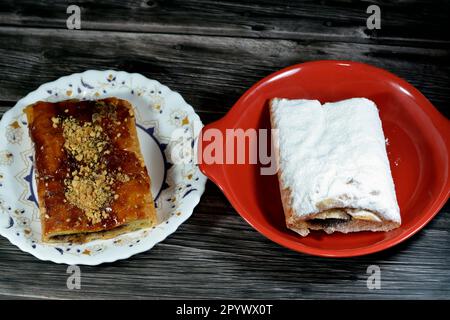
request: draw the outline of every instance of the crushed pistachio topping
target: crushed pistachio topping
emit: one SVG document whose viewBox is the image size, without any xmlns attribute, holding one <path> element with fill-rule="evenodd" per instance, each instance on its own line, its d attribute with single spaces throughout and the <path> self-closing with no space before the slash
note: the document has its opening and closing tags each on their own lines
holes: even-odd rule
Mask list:
<svg viewBox="0 0 450 320">
<path fill-rule="evenodd" d="M 114 181 L 113 178 L 109 177 L 106 170 L 99 173 L 95 173 L 89 176 L 81 176 L 77 175 L 73 176 L 73 179 L 66 179 L 65 183 L 66 185 L 66 190 L 65 195 L 68 201 L 82 210 L 90 221 L 94 224 L 101 222 L 104 219 L 108 217 L 108 212 L 102 209 L 111 201 L 111 197 L 114 197 L 114 193 L 111 187 Z"/>
<path fill-rule="evenodd" d="M 52 117 L 51 120 L 52 120 L 52 124 L 53 128 L 57 128 L 58 124 L 60 123 L 60 119 L 56 117 Z"/>
<path fill-rule="evenodd" d="M 126 182 L 130 181 L 130 177 L 126 174 L 124 174 L 120 172 L 119 171 L 116 175 L 116 179 L 121 182 Z"/>
<path fill-rule="evenodd" d="M 64 147 L 70 155 L 74 157 L 77 161 L 87 163 L 97 162 L 101 154 L 108 142 L 102 128 L 98 123 L 86 122 L 81 126 L 78 121 L 71 117 L 64 119 L 62 124 L 63 128 L 63 135 L 65 140 Z"/>
<path fill-rule="evenodd" d="M 108 172 L 105 164 L 100 161 L 101 157 L 106 151 L 108 140 L 106 135 L 98 122 L 86 122 L 82 124 L 71 116 L 61 121 L 60 119 L 52 120 L 53 124 L 62 123 L 63 135 L 65 141 L 64 148 L 69 155 L 74 158 L 77 163 L 77 169 L 67 174 L 67 178 L 64 180 L 65 188 L 65 197 L 69 203 L 81 209 L 92 224 L 98 223 L 110 216 L 105 208 L 114 199 L 116 199 L 112 186 L 115 180 L 114 176 Z"/>
</svg>

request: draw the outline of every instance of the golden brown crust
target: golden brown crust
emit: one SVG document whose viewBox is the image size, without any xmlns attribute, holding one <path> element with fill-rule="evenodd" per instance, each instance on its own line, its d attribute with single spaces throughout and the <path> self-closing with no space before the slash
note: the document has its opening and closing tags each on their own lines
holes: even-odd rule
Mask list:
<svg viewBox="0 0 450 320">
<path fill-rule="evenodd" d="M 35 145 L 35 158 L 36 176 L 43 242 L 84 242 L 115 237 L 120 234 L 156 225 L 156 214 L 150 189 L 150 181 L 140 149 L 131 103 L 114 97 L 96 101 L 82 101 L 70 100 L 56 103 L 38 102 L 25 108 L 31 137 Z M 100 144 L 98 159 L 85 162 L 72 153 L 66 144 L 62 124 L 69 119 L 81 127 L 95 121 L 96 125 L 101 125 L 108 143 L 108 148 L 103 151 L 105 144 Z M 82 179 L 89 180 L 91 176 L 100 177 L 99 170 L 108 177 L 108 201 L 101 207 L 100 219 L 92 219 L 92 214 L 75 202 L 76 197 L 68 197 L 72 181 Z M 81 194 L 89 196 L 89 189 Z M 85 169 L 84 176 L 79 174 Z"/>
</svg>

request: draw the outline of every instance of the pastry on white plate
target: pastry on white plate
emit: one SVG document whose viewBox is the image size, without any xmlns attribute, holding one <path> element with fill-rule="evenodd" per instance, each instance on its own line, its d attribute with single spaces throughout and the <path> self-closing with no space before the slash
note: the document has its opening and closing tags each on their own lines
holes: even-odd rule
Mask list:
<svg viewBox="0 0 450 320">
<path fill-rule="evenodd" d="M 303 236 L 309 235 L 310 230 L 322 230 L 326 232 L 389 231 L 400 226 L 401 218 L 390 168 L 381 121 L 375 103 L 365 98 L 355 98 L 332 103 L 321 104 L 318 100 L 288 99 L 275 98 L 270 101 L 270 114 L 272 129 L 279 129 L 274 143 L 279 165 L 278 177 L 287 227 Z"/>
<path fill-rule="evenodd" d="M 35 147 L 36 183 L 42 229 L 42 242 L 66 242 L 83 243 L 95 240 L 113 238 L 121 234 L 151 227 L 156 224 L 157 217 L 150 186 L 151 181 L 145 166 L 138 139 L 132 106 L 128 101 L 116 98 L 109 98 L 95 101 L 68 100 L 55 103 L 40 101 L 28 106 L 25 110 L 28 119 L 30 135 Z"/>
</svg>

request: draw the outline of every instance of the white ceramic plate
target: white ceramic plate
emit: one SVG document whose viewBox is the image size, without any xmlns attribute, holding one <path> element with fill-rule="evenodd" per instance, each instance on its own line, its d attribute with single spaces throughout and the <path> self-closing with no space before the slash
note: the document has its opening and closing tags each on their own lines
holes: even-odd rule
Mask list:
<svg viewBox="0 0 450 320">
<path fill-rule="evenodd" d="M 48 260 L 58 263 L 92 265 L 124 259 L 141 252 L 146 251 L 175 231 L 192 213 L 204 190 L 206 179 L 200 172 L 192 156 L 190 161 L 175 161 L 174 152 L 182 146 L 190 145 L 190 150 L 183 149 L 186 155 L 196 150 L 195 142 L 202 126 L 200 119 L 191 106 L 187 104 L 181 96 L 155 80 L 151 80 L 139 74 L 113 71 L 95 71 L 91 70 L 83 73 L 73 74 L 45 84 L 19 101 L 14 107 L 4 114 L 0 124 L 0 234 L 22 250 L 29 253 L 42 260 Z M 135 110 L 137 129 L 142 152 L 152 181 L 152 193 L 155 198 L 159 223 L 156 227 L 130 233 L 108 240 L 100 240 L 81 245 L 71 244 L 46 244 L 41 242 L 41 228 L 36 193 L 33 164 L 33 147 L 28 132 L 26 117 L 23 111 L 24 107 L 39 100 L 50 101 L 58 101 L 70 99 L 93 100 L 112 96 L 128 100 L 133 104 Z"/>
</svg>

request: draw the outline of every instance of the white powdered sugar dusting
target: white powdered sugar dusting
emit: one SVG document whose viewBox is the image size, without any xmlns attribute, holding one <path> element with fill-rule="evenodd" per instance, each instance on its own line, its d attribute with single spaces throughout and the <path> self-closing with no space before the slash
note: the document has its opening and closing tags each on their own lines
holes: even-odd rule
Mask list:
<svg viewBox="0 0 450 320">
<path fill-rule="evenodd" d="M 273 99 L 271 104 L 273 125 L 278 131 L 279 162 L 281 171 L 281 186 L 291 190 L 291 205 L 296 215 L 303 216 L 314 214 L 332 208 L 350 208 L 367 210 L 378 214 L 381 218 L 397 222 L 401 220 L 388 158 L 386 150 L 386 142 L 376 104 L 365 98 L 354 98 L 333 103 L 322 104 L 316 100 L 301 100 Z"/>
</svg>

